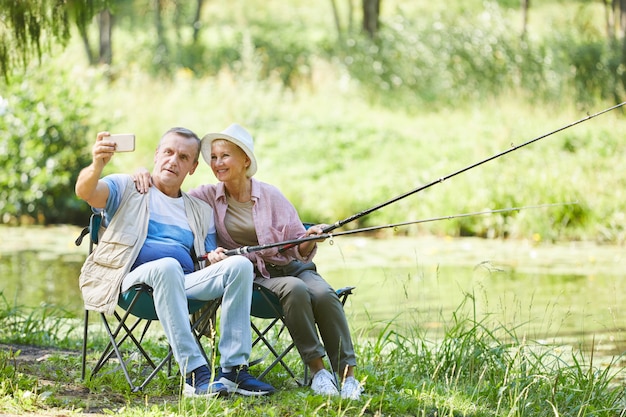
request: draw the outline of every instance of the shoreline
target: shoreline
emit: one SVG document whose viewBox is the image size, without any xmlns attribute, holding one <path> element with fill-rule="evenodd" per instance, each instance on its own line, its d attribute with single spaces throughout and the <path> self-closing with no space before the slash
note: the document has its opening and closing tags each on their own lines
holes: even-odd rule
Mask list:
<svg viewBox="0 0 626 417">
<path fill-rule="evenodd" d="M 437 265 L 475 267 L 487 263 L 495 266 L 527 273 L 539 273 L 589 275 L 623 275 L 626 270 L 626 248 L 618 245 L 604 245 L 587 241 L 555 242 L 535 242 L 528 239 L 488 239 L 477 237 L 445 237 L 429 235 L 411 236 L 395 236 L 388 234 L 383 237 L 357 236 L 341 236 L 318 243 L 318 250 L 314 261 L 324 269 L 333 270 L 347 268 L 381 266 L 408 267 Z M 37 251 L 40 258 L 47 259 L 61 257 L 64 261 L 82 262 L 87 255 L 87 241 L 78 247 L 73 244 L 83 227 L 67 225 L 49 226 L 12 226 L 0 225 L 0 256 L 23 251 Z"/>
</svg>

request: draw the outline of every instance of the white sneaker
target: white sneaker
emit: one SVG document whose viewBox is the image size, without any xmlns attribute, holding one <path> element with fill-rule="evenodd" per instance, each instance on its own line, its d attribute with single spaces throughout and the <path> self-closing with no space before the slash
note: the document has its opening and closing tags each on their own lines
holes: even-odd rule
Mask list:
<svg viewBox="0 0 626 417">
<path fill-rule="evenodd" d="M 362 392 L 363 388 L 359 382 L 353 377 L 347 377 L 344 381 L 342 385 L 341 392 L 341 397 L 344 399 L 355 400 L 359 400 Z"/>
<path fill-rule="evenodd" d="M 317 394 L 327 396 L 333 396 L 340 395 L 336 385 L 333 377 L 331 373 L 325 369 L 323 369 L 315 373 L 312 380 L 311 387 L 313 391 Z"/>
</svg>

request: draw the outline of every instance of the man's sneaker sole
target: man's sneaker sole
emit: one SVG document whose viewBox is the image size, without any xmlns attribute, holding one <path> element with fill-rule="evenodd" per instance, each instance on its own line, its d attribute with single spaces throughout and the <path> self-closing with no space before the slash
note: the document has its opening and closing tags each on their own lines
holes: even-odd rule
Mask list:
<svg viewBox="0 0 626 417">
<path fill-rule="evenodd" d="M 227 387 L 229 393 L 235 393 L 246 396 L 259 396 L 270 395 L 275 391 L 250 391 L 239 387 L 238 384 L 222 376 L 217 382 L 219 382 Z"/>
<path fill-rule="evenodd" d="M 185 384 L 183 391 L 183 396 L 187 398 L 200 397 L 225 397 L 229 396 L 229 392 L 230 392 L 228 388 L 212 392 L 196 393 L 196 389 L 188 384 Z"/>
</svg>

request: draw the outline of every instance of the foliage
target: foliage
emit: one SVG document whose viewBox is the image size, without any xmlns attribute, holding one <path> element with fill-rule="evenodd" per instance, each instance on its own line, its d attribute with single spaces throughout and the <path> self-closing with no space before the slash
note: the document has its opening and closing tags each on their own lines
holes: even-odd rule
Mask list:
<svg viewBox="0 0 626 417">
<path fill-rule="evenodd" d="M 271 20 L 264 14 L 244 16 L 243 20 L 226 12 L 202 27 L 199 38 L 192 40 L 187 22 L 191 21 L 189 7 L 168 7 L 161 12 L 168 23 L 169 48 L 162 47 L 154 36 L 144 36 L 148 29 L 139 10 L 142 2 L 119 7 L 121 33 L 118 42 L 126 45 L 127 54 L 118 54 L 118 61 L 127 66 L 129 58 L 153 75 L 172 74 L 182 69 L 189 69 L 198 77 L 215 76 L 224 68 L 243 76 L 252 69 L 252 76 L 260 80 L 279 79 L 284 86 L 295 88 L 307 85 L 313 73 L 316 59 L 325 58 L 340 69 L 347 69 L 352 77 L 359 82 L 372 101 L 387 106 L 401 104 L 413 109 L 423 105 L 440 106 L 500 96 L 510 91 L 522 90 L 535 100 L 557 100 L 574 90 L 583 102 L 611 98 L 621 92 L 620 70 L 621 54 L 617 45 L 613 47 L 593 25 L 591 13 L 583 5 L 572 26 L 522 39 L 511 27 L 512 5 L 506 2 L 492 2 L 417 17 L 400 9 L 394 14 L 383 14 L 384 23 L 379 33 L 373 39 L 360 33 L 343 33 L 338 41 L 330 31 L 320 32 L 314 27 L 304 29 L 300 20 L 277 17 Z M 241 31 L 233 30 L 233 25 L 241 25 Z M 250 59 L 257 61 L 255 66 L 249 67 Z"/>
<path fill-rule="evenodd" d="M 166 78 L 154 76 L 160 72 L 153 31 L 145 13 L 154 13 L 152 1 L 111 2 L 116 19 L 115 37 L 116 59 L 107 72 L 113 75 L 108 84 L 101 83 L 105 96 L 92 102 L 107 121 L 106 130 L 137 132 L 138 151 L 127 157 L 117 157 L 107 169 L 132 172 L 133 164 L 148 166 L 153 146 L 145 138 L 152 138 L 173 125 L 185 124 L 201 132 L 221 128 L 236 120 L 250 127 L 259 142 L 257 150 L 261 163 L 259 178 L 277 184 L 297 206 L 305 220 L 332 223 L 536 135 L 592 111 L 621 96 L 621 60 L 618 46 L 604 43 L 589 2 L 559 4 L 558 14 L 574 15 L 572 22 L 542 25 L 543 32 L 531 31 L 524 41 L 514 31 L 518 10 L 509 2 L 466 2 L 441 10 L 440 5 L 427 6 L 433 13 L 417 13 L 426 5 L 406 5 L 384 12 L 380 35 L 374 40 L 345 32 L 340 44 L 325 24 L 324 14 L 311 13 L 311 3 L 277 13 L 272 2 L 264 9 L 207 7 L 198 41 L 192 41 L 190 25 L 191 4 L 179 9 L 167 1 L 163 11 L 176 70 Z M 611 174 L 610 166 L 618 166 L 624 151 L 618 139 L 624 132 L 616 116 L 603 116 L 604 121 L 594 121 L 548 140 L 555 145 L 532 145 L 541 151 L 521 151 L 420 194 L 362 218 L 346 227 L 357 227 L 517 205 L 577 201 L 580 205 L 537 212 L 470 218 L 422 226 L 419 231 L 456 236 L 515 237 L 538 236 L 543 239 L 594 239 L 623 243 L 622 210 L 618 204 L 622 178 Z M 81 62 L 78 40 L 57 61 Z M 209 170 L 188 180 L 185 186 L 215 180 Z M 84 123 L 92 128 L 101 123 L 89 115 Z M 539 16 L 550 5 L 532 5 Z M 574 172 L 578 181 L 574 184 L 562 180 Z M 614 189 L 595 185 L 616 182 Z M 78 81 L 85 79 L 86 71 L 74 77 Z M 555 18 L 546 12 L 545 22 Z"/>
<path fill-rule="evenodd" d="M 97 10 L 107 4 L 107 0 L 92 0 L 88 1 L 74 0 L 1 0 L 0 5 L 0 72 L 6 79 L 18 67 L 27 68 L 30 61 L 41 57 L 43 52 L 53 49 L 55 43 L 65 46 L 70 38 L 70 26 L 74 23 L 83 28 L 92 18 Z"/>
<path fill-rule="evenodd" d="M 234 33 L 221 25 L 227 26 L 227 22 L 222 22 L 201 38 L 202 42 L 193 42 L 183 39 L 178 40 L 175 48 L 176 54 L 170 74 L 183 69 L 189 70 L 198 78 L 218 75 L 223 69 L 244 75 L 250 75 L 259 80 L 278 79 L 284 86 L 296 87 L 302 79 L 306 80 L 310 73 L 310 59 L 315 54 L 316 45 L 310 41 L 297 25 L 283 25 L 279 27 L 270 22 L 252 21 L 243 31 Z M 134 45 L 135 50 L 131 55 L 151 74 L 162 74 L 167 69 L 163 67 L 161 55 L 153 55 L 157 49 L 154 38 L 139 36 L 140 42 Z"/>
<path fill-rule="evenodd" d="M 246 57 L 251 54 L 259 60 L 257 78 L 262 79 L 279 78 L 285 86 L 294 87 L 299 79 L 310 77 L 314 60 L 324 48 L 333 64 L 344 65 L 375 101 L 391 105 L 399 100 L 412 107 L 425 104 L 441 106 L 505 94 L 511 90 L 522 89 L 535 99 L 556 100 L 573 90 L 583 102 L 616 97 L 623 94 L 620 45 L 606 38 L 595 24 L 591 2 L 580 2 L 572 25 L 523 39 L 512 29 L 510 16 L 518 12 L 511 1 L 494 1 L 448 8 L 446 14 L 433 7 L 436 12 L 426 16 L 417 16 L 400 8 L 394 13 L 384 13 L 382 29 L 373 39 L 360 33 L 341 33 L 339 43 L 330 31 L 320 33 L 314 25 L 303 30 L 303 21 L 275 16 L 270 13 L 246 13 L 243 19 L 233 10 L 202 16 L 200 21 L 193 20 L 202 3 L 159 2 L 158 12 L 153 1 L 139 0 L 132 2 L 105 0 L 90 2 L 71 1 L 61 6 L 53 0 L 38 2 L 31 1 L 0 3 L 0 13 L 6 14 L 7 30 L 1 32 L 5 38 L 0 39 L 6 54 L 22 53 L 21 61 L 27 62 L 32 49 L 41 55 L 41 32 L 50 31 L 52 40 L 65 44 L 70 37 L 69 24 L 73 21 L 86 37 L 88 23 L 99 10 L 107 6 L 116 18 L 117 25 L 116 44 L 124 44 L 125 54 L 116 49 L 116 60 L 124 65 L 133 61 L 155 76 L 170 76 L 183 68 L 191 69 L 198 77 L 217 74 L 223 68 L 244 70 Z M 147 24 L 146 14 L 158 15 L 157 36 L 152 36 L 153 24 Z M 4 74 L 12 67 L 0 53 L 0 62 L 5 62 Z M 242 30 L 233 30 L 233 25 L 240 25 Z M 331 22 L 329 15 L 322 19 Z"/>
<path fill-rule="evenodd" d="M 75 75 L 42 69 L 17 77 L 7 87 L 0 98 L 0 211 L 3 222 L 21 222 L 27 218 L 39 223 L 64 223 L 81 224 L 88 216 L 88 207 L 74 196 L 73 187 L 80 168 L 85 166 L 91 161 L 87 145 L 91 106 L 80 85 L 72 80 Z"/>
<path fill-rule="evenodd" d="M 606 41 L 597 32 L 581 36 L 582 28 L 588 26 L 586 21 L 576 22 L 579 26 L 550 32 L 540 37 L 522 39 L 512 30 L 503 10 L 496 3 L 487 2 L 481 14 L 455 15 L 439 14 L 420 19 L 400 13 L 388 19 L 387 23 L 375 39 L 352 35 L 340 48 L 331 43 L 328 54 L 339 55 L 352 75 L 369 89 L 371 99 L 386 106 L 399 102 L 412 108 L 419 108 L 425 105 L 441 107 L 501 96 L 509 91 L 523 90 L 534 100 L 549 101 L 558 100 L 569 91 L 576 91 L 579 99 L 587 103 L 600 99 L 612 99 L 618 72 L 607 61 L 620 58 L 619 52 L 610 50 Z"/>
<path fill-rule="evenodd" d="M 508 415 L 542 417 L 580 415 L 599 417 L 618 415 L 624 399 L 624 389 L 615 382 L 620 369 L 616 360 L 598 367 L 581 353 L 517 337 L 522 328 L 508 328 L 488 321 L 489 317 L 477 317 L 474 297 L 468 294 L 451 318 L 443 317 L 444 331 L 440 340 L 430 340 L 428 332 L 417 325 L 403 331 L 397 330 L 392 320 L 372 338 L 355 337 L 359 367 L 357 377 L 365 383 L 366 390 L 359 402 L 314 396 L 308 387 L 296 387 L 288 375 L 273 370 L 268 376 L 269 381 L 280 390 L 271 397 L 232 397 L 228 400 L 214 399 L 185 399 L 178 396 L 180 377 L 166 378 L 163 371 L 141 394 L 130 393 L 119 367 L 113 366 L 88 381 L 80 382 L 80 354 L 54 354 L 39 363 L 19 361 L 19 351 L 0 351 L 0 372 L 3 382 L 0 386 L 0 412 L 44 412 L 80 409 L 84 412 L 115 413 L 122 415 L 215 415 L 220 416 L 277 415 L 329 416 L 396 415 L 469 415 L 477 417 Z M 284 358 L 295 370 L 299 367 L 299 356 L 291 355 Z M 158 344 L 147 343 L 146 348 L 153 352 Z M 101 349 L 107 338 L 102 334 L 102 340 L 96 344 Z M 67 391 L 72 384 L 79 384 L 75 392 Z M 95 353 L 90 350 L 88 363 L 93 362 Z M 5 341 L 9 333 L 5 333 L 0 341 Z"/>
</svg>

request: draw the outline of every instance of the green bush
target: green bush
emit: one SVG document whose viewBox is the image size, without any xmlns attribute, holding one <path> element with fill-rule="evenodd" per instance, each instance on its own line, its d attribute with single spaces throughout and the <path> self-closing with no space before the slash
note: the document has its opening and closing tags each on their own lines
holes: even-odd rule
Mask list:
<svg viewBox="0 0 626 417">
<path fill-rule="evenodd" d="M 0 222 L 22 222 L 26 219 L 40 223 L 82 223 L 88 215 L 88 206 L 76 198 L 74 192 L 74 185 L 80 169 L 89 164 L 91 157 L 87 145 L 88 119 L 91 107 L 84 94 L 67 73 L 60 74 L 42 67 L 38 71 L 15 76 L 4 89 L 0 101 Z"/>
<path fill-rule="evenodd" d="M 152 75 L 169 75 L 182 68 L 190 70 L 199 78 L 216 75 L 225 68 L 238 75 L 250 75 L 255 79 L 264 80 L 278 78 L 285 87 L 294 87 L 300 79 L 307 78 L 311 72 L 310 58 L 315 55 L 318 48 L 317 43 L 310 34 L 301 30 L 301 26 L 294 24 L 289 25 L 257 20 L 249 22 L 244 31 L 232 31 L 233 22 L 225 21 L 207 29 L 196 43 L 184 36 L 174 38 L 170 33 L 168 39 L 170 47 L 166 49 L 157 45 L 157 39 L 153 36 L 147 36 L 145 32 L 141 33 L 132 32 L 132 39 L 125 33 L 119 33 L 130 52 L 119 57 L 124 66 L 132 63 L 124 61 L 129 58 L 136 61 Z"/>
<path fill-rule="evenodd" d="M 565 93 L 574 92 L 578 100 L 588 104 L 600 100 L 612 99 L 620 90 L 617 83 L 621 53 L 617 47 L 611 48 L 603 35 L 589 29 L 590 23 L 584 13 L 566 30 L 550 30 L 540 37 L 521 38 L 521 33 L 511 29 L 510 23 L 499 6 L 493 3 L 485 3 L 484 13 L 463 15 L 437 15 L 419 19 L 398 13 L 387 20 L 376 38 L 371 39 L 358 35 L 349 38 L 338 48 L 335 43 L 327 45 L 326 50 L 330 57 L 339 56 L 351 75 L 368 89 L 371 100 L 387 106 L 421 108 L 425 105 L 441 107 L 497 97 L 512 91 L 523 91 L 533 100 L 561 101 Z"/>
</svg>

